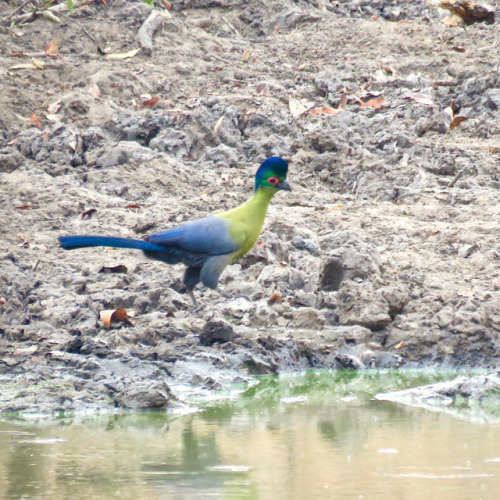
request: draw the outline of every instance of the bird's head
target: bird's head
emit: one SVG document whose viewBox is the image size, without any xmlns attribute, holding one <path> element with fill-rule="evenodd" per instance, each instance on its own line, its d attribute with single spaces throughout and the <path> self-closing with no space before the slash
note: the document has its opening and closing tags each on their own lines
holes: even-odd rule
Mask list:
<svg viewBox="0 0 500 500">
<path fill-rule="evenodd" d="M 292 189 L 290 184 L 286 179 L 288 168 L 288 162 L 280 157 L 272 156 L 274 157 L 267 158 L 260 166 L 255 177 L 255 190 L 262 188 L 269 188 L 279 190 L 291 191 Z"/>
</svg>

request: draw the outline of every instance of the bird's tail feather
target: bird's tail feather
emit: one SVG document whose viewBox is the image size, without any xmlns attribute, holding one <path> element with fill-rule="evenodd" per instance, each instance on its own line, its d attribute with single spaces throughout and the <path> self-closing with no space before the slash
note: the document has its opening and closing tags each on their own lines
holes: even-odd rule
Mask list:
<svg viewBox="0 0 500 500">
<path fill-rule="evenodd" d="M 127 238 L 107 236 L 77 235 L 72 236 L 63 236 L 59 238 L 60 247 L 67 250 L 88 247 L 102 246 L 137 249 L 145 251 L 159 251 L 163 250 L 161 246 L 143 240 Z"/>
</svg>

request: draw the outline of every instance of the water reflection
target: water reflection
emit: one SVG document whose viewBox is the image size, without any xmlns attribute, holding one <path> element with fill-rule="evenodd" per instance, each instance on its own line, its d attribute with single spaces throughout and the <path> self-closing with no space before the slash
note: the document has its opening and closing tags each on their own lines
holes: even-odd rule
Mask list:
<svg viewBox="0 0 500 500">
<path fill-rule="evenodd" d="M 398 389 L 443 379 L 443 374 L 399 373 L 310 372 L 301 375 L 264 378 L 236 399 L 204 403 L 204 411 L 187 415 L 144 413 L 95 417 L 62 417 L 56 420 L 21 421 L 14 418 L 0 422 L 0 498 L 25 498 L 76 499 L 83 498 L 194 499 L 199 498 L 250 499 L 371 498 L 398 499 L 443 499 L 497 498 L 500 481 L 500 428 L 498 424 L 478 425 L 444 414 L 406 407 L 385 401 L 373 401 L 370 397 L 381 390 Z"/>
</svg>

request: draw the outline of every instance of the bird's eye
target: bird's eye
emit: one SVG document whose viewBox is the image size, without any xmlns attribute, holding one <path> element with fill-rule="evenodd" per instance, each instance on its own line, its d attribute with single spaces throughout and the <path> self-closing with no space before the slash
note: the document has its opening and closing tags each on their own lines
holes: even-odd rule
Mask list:
<svg viewBox="0 0 500 500">
<path fill-rule="evenodd" d="M 274 185 L 279 183 L 279 179 L 275 177 L 269 177 L 267 180 L 270 184 Z"/>
</svg>

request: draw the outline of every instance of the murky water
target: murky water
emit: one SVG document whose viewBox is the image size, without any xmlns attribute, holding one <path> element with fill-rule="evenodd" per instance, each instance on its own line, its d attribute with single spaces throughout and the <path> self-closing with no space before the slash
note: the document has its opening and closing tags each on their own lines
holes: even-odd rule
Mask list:
<svg viewBox="0 0 500 500">
<path fill-rule="evenodd" d="M 403 388 L 452 377 L 437 374 L 397 373 L 309 372 L 305 374 L 263 378 L 239 396 L 202 403 L 202 411 L 187 414 L 141 413 L 108 416 L 21 420 L 14 416 L 0 420 L 0 498 L 87 499 L 119 498 L 150 499 L 423 499 L 500 499 L 500 426 L 497 409 L 489 408 L 486 417 L 483 409 L 458 415 L 411 408 L 392 403 L 370 400 L 374 394 L 383 390 Z"/>
</svg>

